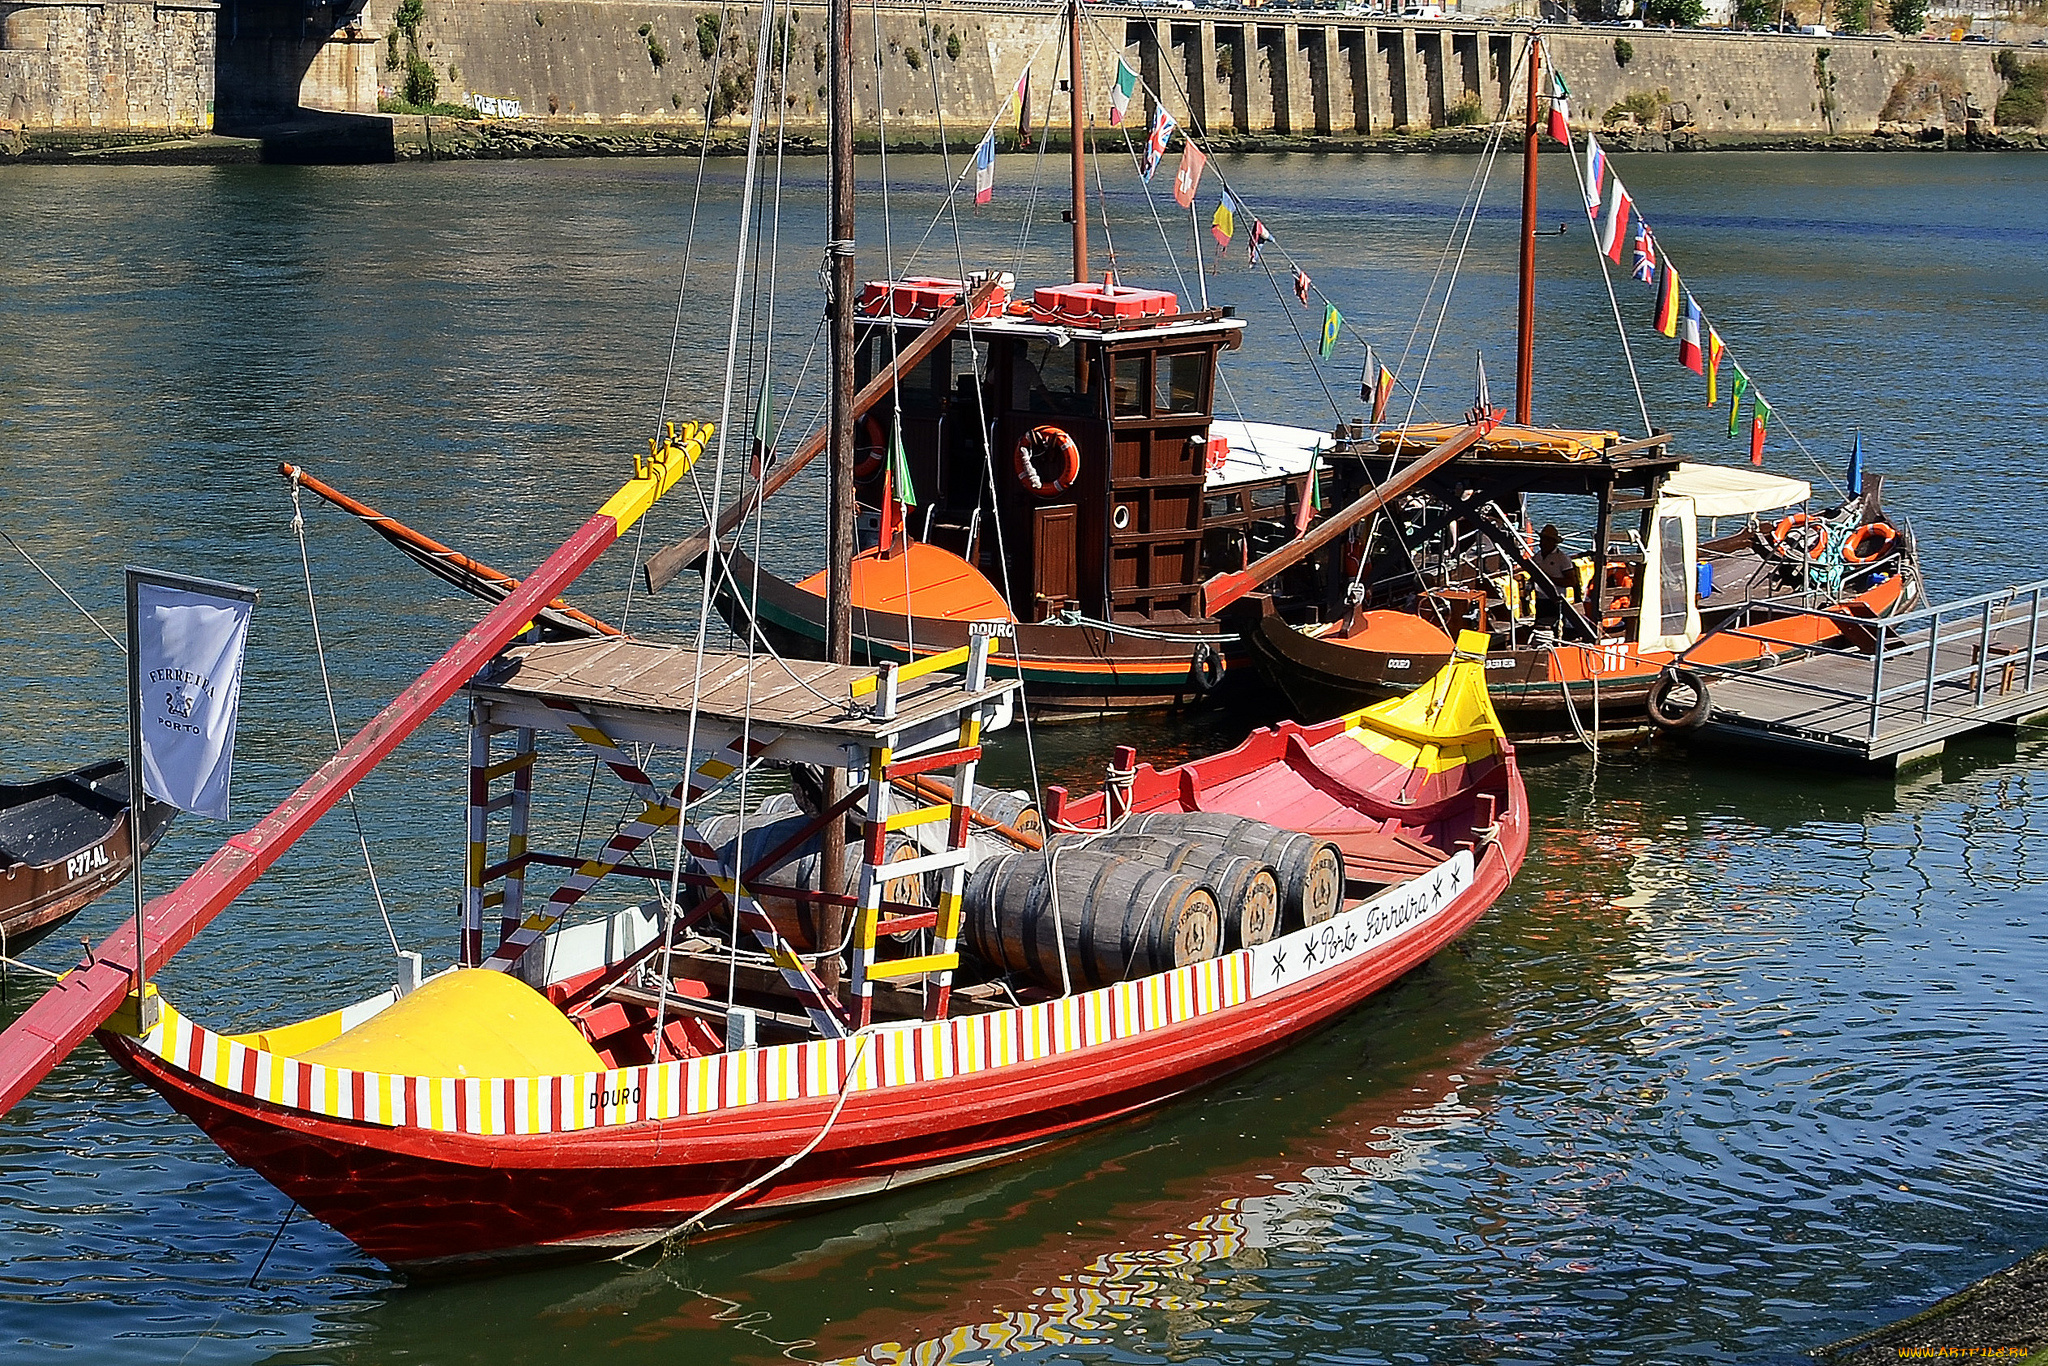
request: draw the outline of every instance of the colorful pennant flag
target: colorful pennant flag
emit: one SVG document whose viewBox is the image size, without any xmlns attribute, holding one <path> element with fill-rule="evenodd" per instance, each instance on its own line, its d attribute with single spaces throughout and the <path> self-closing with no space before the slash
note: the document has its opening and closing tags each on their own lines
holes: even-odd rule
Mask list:
<svg viewBox="0 0 2048 1366">
<path fill-rule="evenodd" d="M 1364 361 L 1361 368 L 1359 395 L 1362 401 L 1369 400 L 1373 397 L 1377 359 L 1375 348 L 1368 342 Z"/>
<path fill-rule="evenodd" d="M 1211 233 L 1219 247 L 1219 260 L 1226 252 L 1235 232 L 1235 204 L 1230 194 L 1226 190 L 1212 216 Z"/>
<path fill-rule="evenodd" d="M 1141 165 L 1141 175 L 1148 185 L 1169 146 L 1177 123 L 1162 103 L 1157 109 L 1144 152 Z"/>
<path fill-rule="evenodd" d="M 1642 283 L 1654 283 L 1657 264 L 1654 239 L 1645 221 L 1638 213 L 1634 250 L 1632 277 Z"/>
<path fill-rule="evenodd" d="M 1310 277 L 1303 271 L 1297 268 L 1294 273 L 1294 290 L 1300 302 L 1306 306 L 1309 302 L 1309 295 L 1312 283 Z"/>
<path fill-rule="evenodd" d="M 1138 72 L 1128 64 L 1127 60 L 1119 57 L 1117 77 L 1112 87 L 1108 119 L 1110 126 L 1121 126 L 1125 120 L 1129 106 L 1135 93 L 1138 80 Z"/>
<path fill-rule="evenodd" d="M 975 204 L 984 205 L 992 200 L 995 171 L 995 136 L 992 130 L 982 141 L 977 150 L 975 160 Z"/>
<path fill-rule="evenodd" d="M 1616 265 L 1621 262 L 1626 229 L 1632 207 L 1632 202 L 1617 174 L 1610 178 L 1605 217 L 1601 227 L 1600 248 Z"/>
<path fill-rule="evenodd" d="M 1015 93 L 1019 104 L 1019 117 L 1018 132 L 1020 149 L 1029 150 L 1033 144 L 1031 120 L 1030 71 L 1028 63 L 1018 82 Z"/>
<path fill-rule="evenodd" d="M 1490 415 L 1492 409 L 1489 386 L 1483 360 L 1483 353 L 1477 357 L 1477 367 L 1474 412 L 1481 415 Z"/>
<path fill-rule="evenodd" d="M 1697 374 L 1704 374 L 1705 367 L 1701 333 L 1705 323 L 1702 313 L 1689 291 L 1685 291 L 1683 314 L 1679 332 L 1679 357 L 1680 363 Z"/>
<path fill-rule="evenodd" d="M 1750 439 L 1750 453 L 1753 466 L 1761 466 L 1768 422 L 1771 415 L 1771 409 L 1761 396 L 1757 396 L 1753 404 L 1751 434 Z"/>
<path fill-rule="evenodd" d="M 1569 91 L 1561 76 L 1554 69 L 1551 73 L 1553 86 L 1549 115 L 1549 133 L 1552 139 L 1569 147 L 1571 140 L 1569 126 Z"/>
<path fill-rule="evenodd" d="M 1376 426 L 1381 425 L 1385 420 L 1394 386 L 1394 375 L 1381 364 L 1377 369 L 1377 376 L 1373 394 L 1372 423 Z"/>
<path fill-rule="evenodd" d="M 1589 213 L 1596 211 L 1601 201 L 1606 165 L 1605 153 L 1595 138 L 1589 132 L 1584 172 L 1584 191 L 1587 197 Z"/>
<path fill-rule="evenodd" d="M 1677 337 L 1680 323 L 1682 287 L 1678 274 L 1667 257 L 1660 267 L 1657 299 L 1653 315 L 1653 326 L 1664 337 Z"/>
<path fill-rule="evenodd" d="M 1182 144 L 1182 154 L 1174 183 L 1174 198 L 1182 208 L 1193 210 L 1198 185 L 1206 164 L 1206 154 L 1189 138 L 1184 138 Z"/>
<path fill-rule="evenodd" d="M 1274 239 L 1261 220 L 1255 218 L 1251 229 L 1248 264 L 1256 267 L 1259 263 L 1263 246 Z"/>
<path fill-rule="evenodd" d="M 901 423 L 899 419 L 892 428 L 890 468 L 893 477 L 896 500 L 906 507 L 918 507 L 918 499 L 911 477 L 905 449 L 901 437 Z"/>
<path fill-rule="evenodd" d="M 1320 349 L 1320 356 L 1326 360 L 1332 356 L 1341 332 L 1343 317 L 1335 305 L 1326 303 Z"/>
<path fill-rule="evenodd" d="M 1737 365 L 1736 374 L 1731 387 L 1732 398 L 1728 434 L 1731 439 L 1737 435 L 1739 426 L 1739 418 L 1744 394 L 1748 386 L 1747 376 Z"/>
<path fill-rule="evenodd" d="M 1303 534 L 1316 513 L 1321 510 L 1319 483 L 1319 466 L 1320 446 L 1312 450 L 1307 486 L 1296 510 L 1294 529 L 1297 537 Z"/>
<path fill-rule="evenodd" d="M 1717 373 L 1725 351 L 1725 345 L 1715 329 L 1709 324 L 1707 331 L 1707 354 L 1706 358 L 1707 402 L 1710 408 L 1717 405 Z"/>
</svg>

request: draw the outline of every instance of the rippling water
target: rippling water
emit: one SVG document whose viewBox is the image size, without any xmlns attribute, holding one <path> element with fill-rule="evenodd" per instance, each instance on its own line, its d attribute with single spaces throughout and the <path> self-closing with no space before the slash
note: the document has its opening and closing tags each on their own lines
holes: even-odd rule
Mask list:
<svg viewBox="0 0 2048 1366">
<path fill-rule="evenodd" d="M 287 1205 L 89 1047 L 0 1124 L 0 1337 L 26 1358 L 79 1347 L 97 1361 L 473 1361 L 1024 1357 L 1114 1361 L 1779 1359 L 1884 1321 L 2048 1241 L 2042 1009 L 2042 743 L 1986 738 L 1903 783 L 1696 764 L 1630 751 L 1532 765 L 1538 841 L 1519 884 L 1466 940 L 1329 1032 L 1235 1083 L 1151 1118 L 994 1172 L 695 1247 L 656 1269 L 584 1268 L 408 1289 Z M 120 564 L 151 563 L 260 587 L 237 770 L 237 820 L 269 808 L 331 747 L 281 458 L 515 572 L 530 566 L 612 488 L 662 407 L 695 167 L 594 162 L 350 169 L 0 169 L 0 522 L 118 630 Z M 1822 479 L 1780 432 L 1838 471 L 1859 425 L 1893 508 L 1912 517 L 1938 598 L 2033 578 L 2044 465 L 2041 324 L 2048 301 L 2048 165 L 2015 156 L 1617 158 L 1689 285 L 1776 406 L 1771 468 Z M 1469 158 L 1220 157 L 1216 165 L 1381 349 L 1401 353 L 1475 162 Z M 345 818 L 332 817 L 170 967 L 165 991 L 211 1023 L 275 1022 L 366 993 L 390 979 L 391 961 Z M 361 723 L 477 613 L 334 513 L 308 505 L 307 549 L 343 727 Z M 116 656 L 16 559 L 0 565 L 12 610 L 0 636 L 0 764 L 9 778 L 120 749 L 124 727 Z M 363 785 L 361 802 L 398 938 L 446 961 L 460 864 L 462 748 L 451 708 Z M 1583 230 L 1541 241 L 1539 419 L 1640 427 Z M 1500 393 L 1512 383 L 1512 186 L 1493 189 L 1441 335 L 1425 409 L 1462 410 L 1480 347 Z M 739 168 L 710 167 L 666 412 L 717 417 Z M 1269 281 L 1237 258 L 1207 288 L 1252 321 L 1229 374 L 1247 415 L 1322 424 L 1333 414 Z M 787 384 L 817 328 L 820 165 L 786 176 L 775 345 L 741 346 L 742 378 L 767 356 Z M 966 254 L 1044 280 L 1065 242 L 1055 205 L 1022 233 L 1030 160 L 1005 158 L 995 207 L 965 223 Z M 1697 387 L 1641 325 L 1647 297 L 1618 280 L 1652 416 L 1710 459 L 1740 459 Z M 1122 191 L 1108 205 L 1124 277 L 1193 291 L 1190 230 Z M 628 598 L 629 557 L 614 551 L 574 596 L 642 630 L 686 636 L 698 611 L 689 594 Z M 934 159 L 894 160 L 888 250 L 900 272 L 936 209 Z M 1036 735 L 1044 776 L 1087 784 L 1123 727 L 1063 726 Z M 804 485 L 775 511 L 765 558 L 786 569 L 815 563 L 816 489 Z M 1217 747 L 1239 717 L 1152 722 L 1134 732 L 1150 757 Z M 161 892 L 230 828 L 182 820 L 151 865 Z M 688 528 L 687 490 L 649 520 L 650 545 Z M 76 933 L 102 934 L 126 911 L 125 891 L 86 911 Z M 1545 218 L 1573 218 L 1565 178 L 1546 162 Z M 945 272 L 958 258 L 942 222 L 915 267 Z M 1329 378 L 1340 409 L 1356 410 L 1354 368 Z M 1028 756 L 1013 734 L 998 761 L 1021 779 Z M 863 275 L 885 270 L 880 236 L 863 242 Z M 863 232 L 882 223 L 871 176 Z M 809 421 L 816 389 L 782 405 Z M 64 938 L 31 956 L 63 967 Z"/>
</svg>

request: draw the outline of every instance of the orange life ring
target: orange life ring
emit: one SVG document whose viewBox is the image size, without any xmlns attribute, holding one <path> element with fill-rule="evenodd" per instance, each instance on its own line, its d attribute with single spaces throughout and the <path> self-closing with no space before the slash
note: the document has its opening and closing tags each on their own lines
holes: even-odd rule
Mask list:
<svg viewBox="0 0 2048 1366">
<path fill-rule="evenodd" d="M 1078 477 L 1080 469 L 1080 455 L 1076 443 L 1064 429 L 1050 425 L 1042 425 L 1027 432 L 1019 441 L 1014 453 L 1015 474 L 1021 487 L 1042 497 L 1054 497 L 1070 489 Z M 1042 463 L 1051 463 L 1058 472 L 1049 478 L 1041 469 Z"/>
<path fill-rule="evenodd" d="M 1843 552 L 1844 562 L 1860 566 L 1875 564 L 1891 552 L 1897 540 L 1897 532 L 1888 523 L 1878 522 L 1859 527 L 1850 538 Z"/>
<path fill-rule="evenodd" d="M 878 476 L 883 469 L 886 446 L 886 432 L 878 417 L 870 411 L 861 422 L 860 434 L 865 440 L 856 442 L 853 473 L 856 481 L 866 483 Z"/>
<path fill-rule="evenodd" d="M 1774 526 L 1771 535 L 1773 547 L 1787 558 L 1818 561 L 1824 557 L 1827 543 L 1826 523 L 1822 520 L 1805 513 L 1798 513 L 1779 520 Z"/>
</svg>

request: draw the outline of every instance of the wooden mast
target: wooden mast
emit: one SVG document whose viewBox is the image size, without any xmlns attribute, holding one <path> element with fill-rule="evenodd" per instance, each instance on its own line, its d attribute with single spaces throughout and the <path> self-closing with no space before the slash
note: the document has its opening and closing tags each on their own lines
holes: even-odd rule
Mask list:
<svg viewBox="0 0 2048 1366">
<path fill-rule="evenodd" d="M 852 86 L 853 0 L 831 0 L 829 15 L 832 55 L 829 96 L 831 316 L 830 369 L 831 379 L 826 617 L 827 658 L 834 664 L 851 664 L 850 584 L 856 510 L 853 478 L 855 413 L 854 238 L 855 233 Z M 846 845 L 844 820 L 829 820 L 820 840 L 822 885 L 835 891 L 842 887 Z M 829 903 L 821 910 L 820 943 L 837 944 L 843 934 L 845 909 Z M 844 769 L 830 768 L 824 773 L 823 805 L 829 810 L 844 797 Z M 818 964 L 824 988 L 835 992 L 839 985 L 839 959 L 832 954 Z"/>
<path fill-rule="evenodd" d="M 1537 212 L 1537 161 L 1539 149 L 1538 103 L 1542 45 L 1532 30 L 1528 56 L 1529 78 L 1525 128 L 1518 331 L 1518 360 L 1516 390 L 1516 423 L 1525 426 L 1532 423 L 1532 383 L 1535 265 L 1535 223 Z"/>
<path fill-rule="evenodd" d="M 1068 17 L 1069 39 L 1072 204 L 1074 280 L 1084 282 L 1089 280 L 1087 212 L 1084 148 L 1084 98 L 1082 74 L 1082 56 L 1080 0 L 1070 0 Z"/>
</svg>

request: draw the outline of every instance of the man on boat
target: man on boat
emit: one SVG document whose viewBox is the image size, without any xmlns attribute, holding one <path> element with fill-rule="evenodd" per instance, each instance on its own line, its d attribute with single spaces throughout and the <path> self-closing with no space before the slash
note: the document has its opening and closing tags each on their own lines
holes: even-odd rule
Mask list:
<svg viewBox="0 0 2048 1366">
<path fill-rule="evenodd" d="M 1560 610 L 1560 604 L 1577 585 L 1577 570 L 1572 558 L 1562 550 L 1560 533 L 1554 524 L 1544 524 L 1539 533 L 1539 548 L 1534 562 L 1547 582 L 1536 586 L 1539 602 L 1539 618 L 1554 622 Z"/>
</svg>

